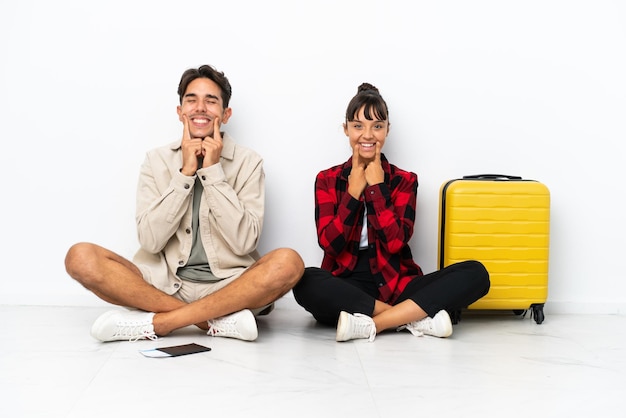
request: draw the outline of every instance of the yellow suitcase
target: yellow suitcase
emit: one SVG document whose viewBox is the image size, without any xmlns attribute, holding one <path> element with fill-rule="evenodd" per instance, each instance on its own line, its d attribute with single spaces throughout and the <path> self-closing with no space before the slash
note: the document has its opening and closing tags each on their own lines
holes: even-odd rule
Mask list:
<svg viewBox="0 0 626 418">
<path fill-rule="evenodd" d="M 541 182 L 508 175 L 484 174 L 464 177 L 447 181 L 440 187 L 439 216 L 438 264 L 440 268 L 465 260 L 474 259 L 482 262 L 490 273 L 491 287 L 487 294 L 466 309 L 497 310 L 511 310 L 518 315 L 525 314 L 529 309 L 536 323 L 541 324 L 544 319 L 543 307 L 547 299 L 548 287 L 550 201 L 549 189 Z M 460 312 L 453 312 L 453 322 L 459 322 Z"/>
</svg>

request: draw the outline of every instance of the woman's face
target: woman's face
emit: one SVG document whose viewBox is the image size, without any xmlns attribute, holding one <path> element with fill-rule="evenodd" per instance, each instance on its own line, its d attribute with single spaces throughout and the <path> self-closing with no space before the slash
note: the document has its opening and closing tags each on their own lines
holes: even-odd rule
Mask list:
<svg viewBox="0 0 626 418">
<path fill-rule="evenodd" d="M 353 121 L 349 121 L 344 124 L 344 133 L 348 136 L 351 148 L 358 147 L 360 158 L 369 161 L 374 160 L 376 153 L 376 143 L 379 142 L 382 149 L 389 131 L 389 125 L 388 120 L 368 120 L 365 116 L 365 107 L 362 107 Z M 374 112 L 370 112 L 370 116 L 374 116 Z"/>
</svg>

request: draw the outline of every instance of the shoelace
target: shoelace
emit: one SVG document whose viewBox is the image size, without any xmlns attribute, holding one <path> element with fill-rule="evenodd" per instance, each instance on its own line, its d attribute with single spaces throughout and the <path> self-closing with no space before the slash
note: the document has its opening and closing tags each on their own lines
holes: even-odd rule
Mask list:
<svg viewBox="0 0 626 418">
<path fill-rule="evenodd" d="M 418 329 L 417 325 L 413 323 L 410 323 L 406 325 L 406 329 L 408 329 L 414 336 L 419 337 L 423 336 L 425 334 L 420 330 Z"/>
<path fill-rule="evenodd" d="M 118 324 L 118 329 L 114 336 L 120 336 L 126 338 L 128 338 L 130 342 L 134 342 L 140 339 L 145 338 L 152 340 L 159 339 L 153 331 L 149 331 L 144 328 L 148 325 L 144 323 L 131 322 L 127 323 Z"/>
<path fill-rule="evenodd" d="M 365 318 L 354 322 L 353 325 L 355 328 L 355 334 L 361 335 L 369 332 L 368 342 L 373 342 L 376 336 L 376 329 L 375 325 L 370 317 L 366 315 L 358 313 L 355 313 L 354 316 L 358 318 Z M 366 330 L 369 326 L 369 331 Z"/>
<path fill-rule="evenodd" d="M 232 318 L 220 318 L 208 321 L 209 325 L 209 329 L 206 334 L 210 336 L 225 335 L 230 336 L 234 335 L 238 337 L 239 333 L 236 327 L 236 321 Z"/>
<path fill-rule="evenodd" d="M 417 321 L 400 326 L 396 329 L 397 332 L 401 331 L 405 329 L 409 330 L 414 336 L 419 337 L 423 336 L 425 334 L 418 328 L 420 328 L 418 324 L 419 323 L 425 320 L 420 320 L 422 321 Z"/>
</svg>

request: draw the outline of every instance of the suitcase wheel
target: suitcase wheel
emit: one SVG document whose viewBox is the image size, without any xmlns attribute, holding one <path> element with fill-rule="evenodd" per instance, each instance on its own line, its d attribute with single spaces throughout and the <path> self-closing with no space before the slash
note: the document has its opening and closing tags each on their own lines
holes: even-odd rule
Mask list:
<svg viewBox="0 0 626 418">
<path fill-rule="evenodd" d="M 544 305 L 542 304 L 532 304 L 531 307 L 532 316 L 537 324 L 541 324 L 544 320 L 544 314 L 543 309 Z"/>
<path fill-rule="evenodd" d="M 529 307 L 531 318 L 533 318 L 537 324 L 541 324 L 545 318 L 543 310 L 544 304 L 533 304 Z M 513 310 L 514 315 L 525 317 L 528 310 Z"/>
</svg>

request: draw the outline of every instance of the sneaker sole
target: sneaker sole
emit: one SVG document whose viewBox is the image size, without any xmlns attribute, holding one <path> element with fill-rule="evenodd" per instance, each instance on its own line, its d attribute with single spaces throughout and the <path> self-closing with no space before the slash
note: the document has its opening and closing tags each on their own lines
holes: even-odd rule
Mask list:
<svg viewBox="0 0 626 418">
<path fill-rule="evenodd" d="M 349 323 L 348 315 L 350 314 L 346 313 L 348 312 L 342 311 L 339 316 L 337 327 L 336 336 L 336 341 L 340 342 L 347 341 L 345 337 L 346 331 L 345 326 L 346 328 L 346 323 Z"/>
</svg>

